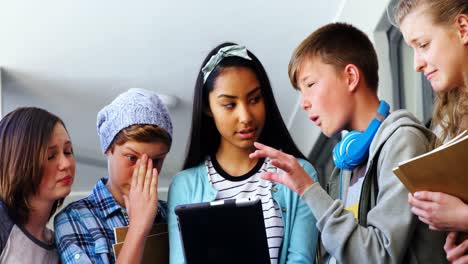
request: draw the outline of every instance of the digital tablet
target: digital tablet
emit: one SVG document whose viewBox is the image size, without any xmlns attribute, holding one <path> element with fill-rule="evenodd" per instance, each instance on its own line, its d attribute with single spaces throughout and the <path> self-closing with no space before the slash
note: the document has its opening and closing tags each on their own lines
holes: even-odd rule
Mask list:
<svg viewBox="0 0 468 264">
<path fill-rule="evenodd" d="M 240 199 L 231 199 L 212 202 L 180 205 L 175 208 L 175 212 L 178 218 L 179 227 L 185 258 L 187 264 L 208 263 L 270 263 L 270 259 L 264 221 L 262 206 L 260 200 Z"/>
</svg>

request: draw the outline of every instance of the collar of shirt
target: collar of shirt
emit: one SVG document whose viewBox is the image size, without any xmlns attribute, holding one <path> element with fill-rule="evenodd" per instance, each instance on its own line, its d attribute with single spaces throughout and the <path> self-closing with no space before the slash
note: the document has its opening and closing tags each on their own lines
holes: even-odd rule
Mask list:
<svg viewBox="0 0 468 264">
<path fill-rule="evenodd" d="M 119 205 L 115 199 L 109 191 L 106 186 L 108 179 L 106 178 L 101 178 L 96 185 L 92 192 L 92 197 L 90 197 L 94 202 L 98 210 L 97 210 L 101 218 L 107 218 L 111 217 L 115 215 L 115 213 L 121 212 L 124 216 L 126 220 L 128 226 L 128 215 L 126 209 Z"/>
</svg>

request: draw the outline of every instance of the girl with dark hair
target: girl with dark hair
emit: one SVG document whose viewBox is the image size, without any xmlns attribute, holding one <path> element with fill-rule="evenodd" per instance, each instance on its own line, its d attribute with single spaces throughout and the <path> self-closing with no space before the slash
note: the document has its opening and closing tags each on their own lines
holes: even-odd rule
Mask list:
<svg viewBox="0 0 468 264">
<path fill-rule="evenodd" d="M 269 159 L 249 159 L 249 154 L 255 150 L 253 143 L 257 141 L 274 146 L 297 157 L 306 171 L 316 180 L 315 170 L 305 159 L 294 143 L 283 121 L 275 101 L 270 83 L 264 68 L 258 59 L 244 47 L 231 43 L 223 43 L 211 51 L 205 59 L 199 72 L 195 87 L 191 133 L 188 151 L 183 170 L 174 177 L 169 190 L 169 224 L 171 263 L 183 263 L 183 252 L 174 208 L 178 205 L 182 204 L 239 198 L 261 198 L 271 263 L 313 263 L 317 237 L 316 222 L 306 204 L 300 200 L 299 196 L 281 184 L 276 184 L 259 178 L 263 171 L 277 171 L 276 167 L 271 165 Z"/>
<path fill-rule="evenodd" d="M 65 197 L 70 193 L 75 174 L 75 163 L 72 144 L 64 124 L 60 118 L 42 109 L 31 107 L 18 109 L 6 115 L 0 122 L 0 253 L 0 263 L 60 263 L 60 258 L 54 243 L 53 232 L 45 226 L 58 207 L 62 204 Z"/>
</svg>

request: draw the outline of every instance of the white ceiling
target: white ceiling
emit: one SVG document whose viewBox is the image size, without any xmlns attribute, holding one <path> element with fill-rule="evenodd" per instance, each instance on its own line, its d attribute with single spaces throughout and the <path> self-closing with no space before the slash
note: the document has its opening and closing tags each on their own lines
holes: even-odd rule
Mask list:
<svg viewBox="0 0 468 264">
<path fill-rule="evenodd" d="M 0 0 L 0 64 L 2 68 L 3 112 L 8 112 L 19 106 L 30 105 L 43 107 L 57 114 L 64 119 L 70 131 L 79 163 L 75 190 L 89 190 L 97 178 L 105 175 L 105 157 L 100 153 L 95 124 L 97 112 L 117 95 L 131 87 L 140 87 L 175 96 L 179 99 L 178 105 L 170 110 L 174 126 L 174 144 L 163 170 L 161 183 L 167 186 L 171 176 L 181 168 L 189 134 L 193 89 L 198 70 L 203 59 L 212 48 L 224 41 L 232 41 L 246 45 L 263 63 L 270 77 L 279 107 L 287 124 L 295 111 L 298 94 L 292 90 L 287 77 L 287 66 L 290 55 L 298 43 L 319 26 L 332 21 L 344 0 L 313 1 L 309 0 L 287 1 L 246 0 L 234 1 L 217 1 L 213 0 L 185 1 L 138 0 L 134 1 L 87 0 L 73 1 L 10 1 Z"/>
</svg>

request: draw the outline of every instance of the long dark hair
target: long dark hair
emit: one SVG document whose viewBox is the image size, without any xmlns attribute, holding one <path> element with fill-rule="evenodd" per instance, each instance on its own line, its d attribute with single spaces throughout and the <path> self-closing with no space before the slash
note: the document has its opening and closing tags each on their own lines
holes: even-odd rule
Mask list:
<svg viewBox="0 0 468 264">
<path fill-rule="evenodd" d="M 15 110 L 7 114 L 4 118 L 0 120 L 0 198 L 6 206 L 9 214 L 15 223 L 22 225 L 28 220 L 31 209 L 28 199 L 30 196 L 36 194 L 43 177 L 43 164 L 47 154 L 48 145 L 55 125 L 59 123 L 65 126 L 62 120 L 55 115 L 41 108 L 29 107 L 23 107 Z M 57 208 L 63 204 L 64 198 L 54 201 L 49 218 L 54 214 Z"/>
<path fill-rule="evenodd" d="M 268 76 L 263 66 L 255 55 L 248 50 L 248 55 L 253 60 L 247 60 L 240 57 L 228 57 L 223 59 L 215 68 L 208 77 L 205 83 L 203 74 L 201 70 L 211 57 L 217 53 L 221 48 L 237 44 L 227 42 L 218 46 L 211 51 L 204 60 L 198 73 L 195 88 L 192 117 L 192 122 L 189 146 L 183 169 L 194 167 L 204 160 L 206 156 L 216 152 L 220 143 L 220 135 L 215 125 L 213 118 L 205 114 L 209 106 L 209 93 L 213 90 L 215 81 L 223 68 L 232 67 L 244 67 L 253 71 L 259 80 L 263 98 L 265 103 L 266 117 L 265 124 L 258 141 L 262 143 L 283 151 L 296 157 L 306 159 L 297 147 L 292 139 L 282 118 L 276 103 Z"/>
</svg>

